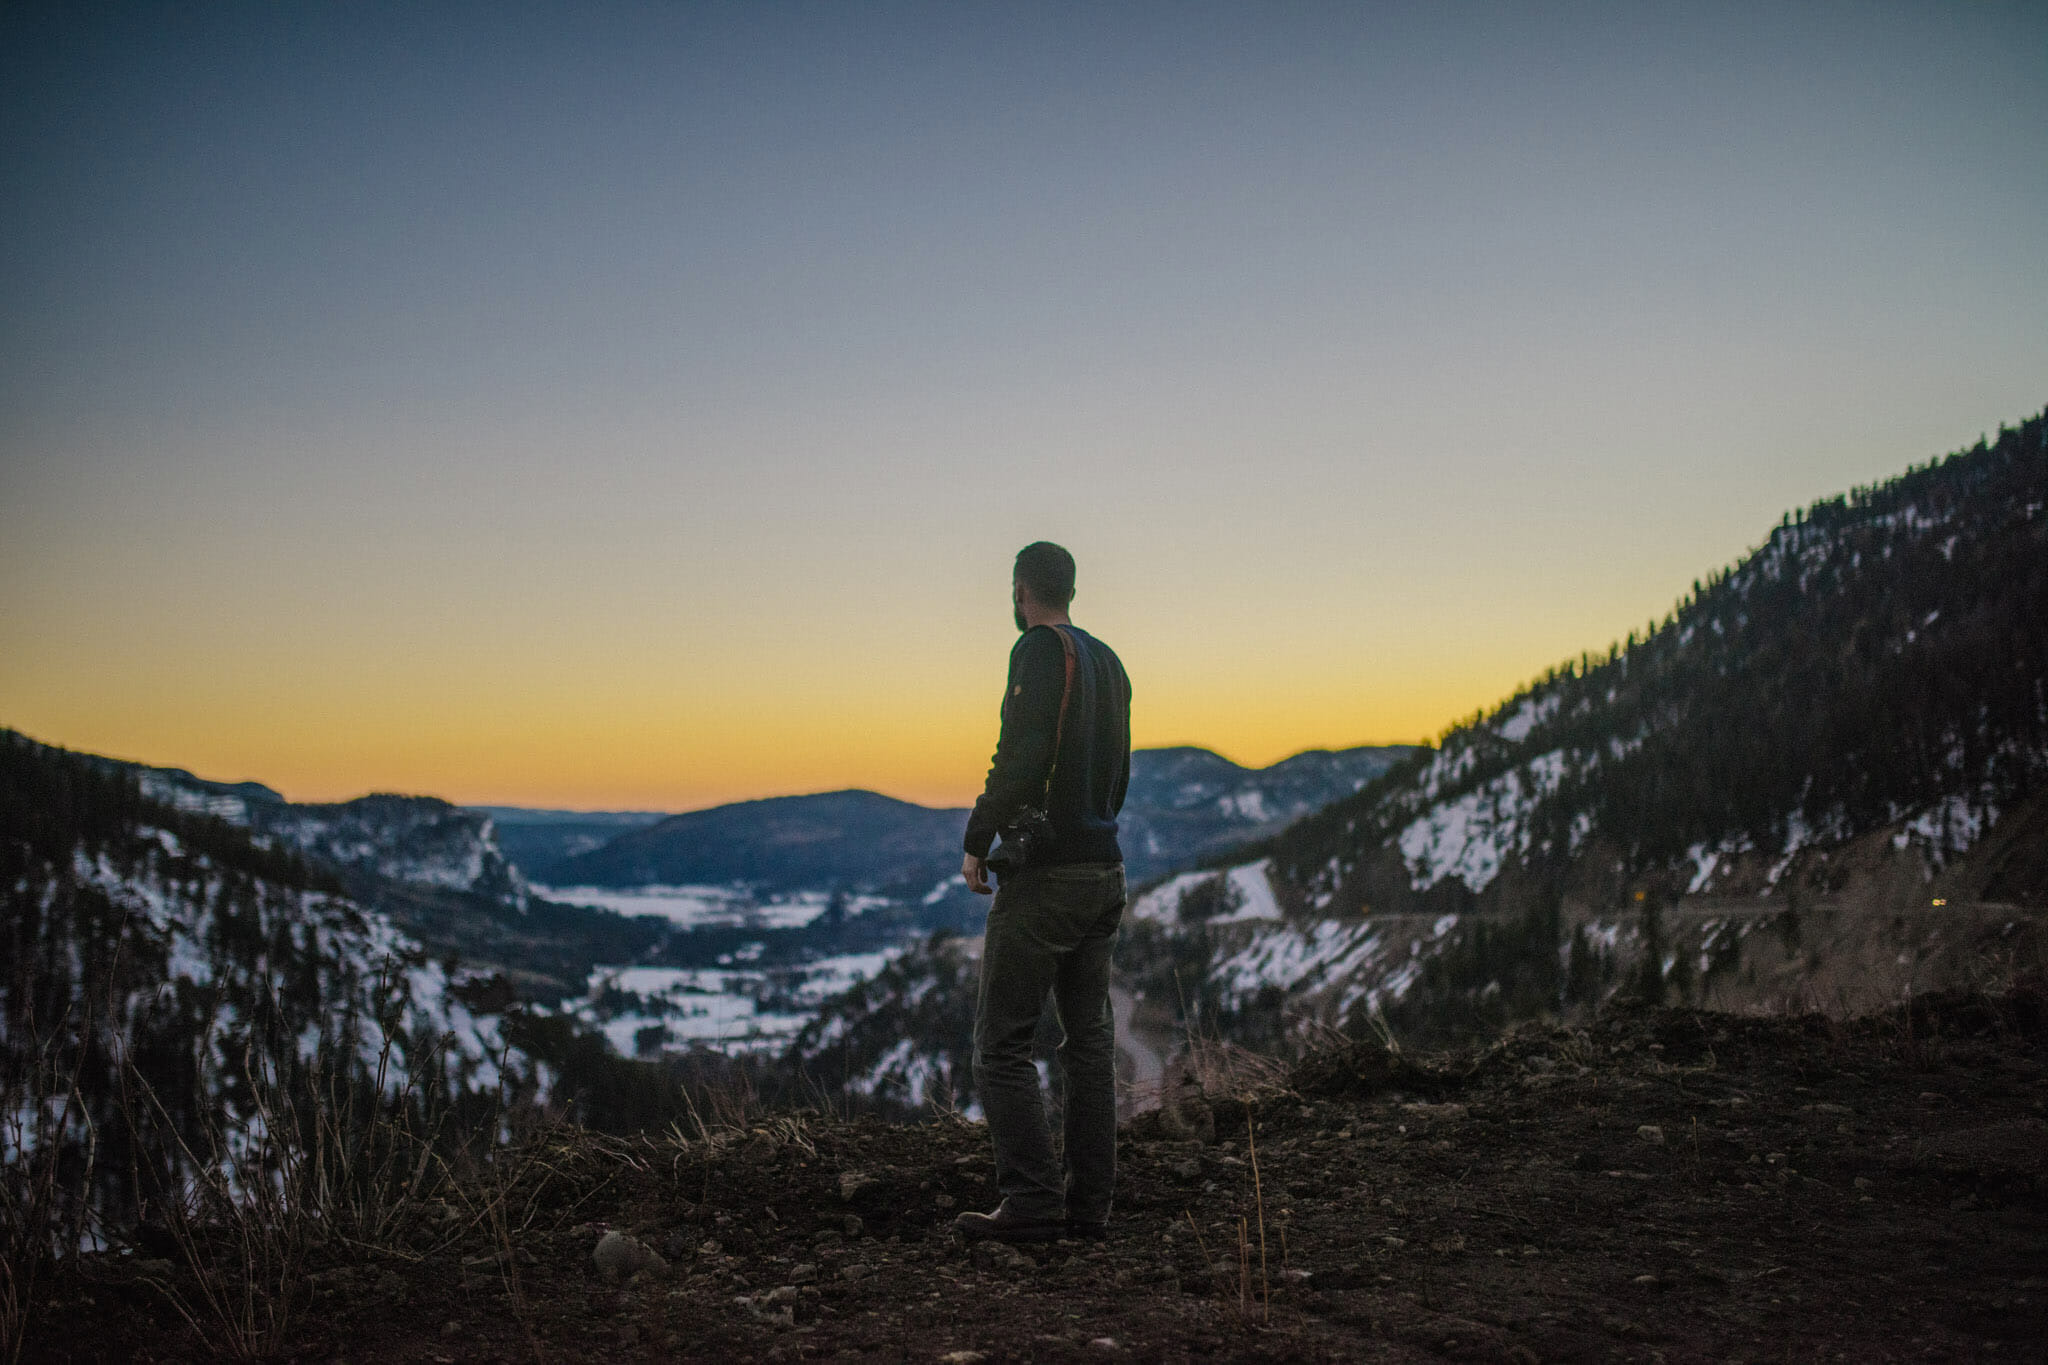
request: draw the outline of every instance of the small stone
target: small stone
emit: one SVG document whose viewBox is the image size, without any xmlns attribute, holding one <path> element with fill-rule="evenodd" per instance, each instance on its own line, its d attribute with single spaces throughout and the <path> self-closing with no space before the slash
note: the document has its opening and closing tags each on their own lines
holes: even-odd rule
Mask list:
<svg viewBox="0 0 2048 1365">
<path fill-rule="evenodd" d="M 1088 1344 L 1090 1349 L 1106 1352 L 1115 1352 L 1120 1348 L 1116 1338 L 1105 1336 L 1091 1339 Z"/>
<path fill-rule="evenodd" d="M 850 1213 L 844 1216 L 842 1225 L 843 1235 L 849 1240 L 857 1239 L 865 1235 L 865 1223 L 859 1215 Z"/>
<path fill-rule="evenodd" d="M 792 1286 L 814 1284 L 818 1277 L 818 1268 L 815 1263 L 801 1263 L 793 1267 L 790 1273 L 789 1282 Z"/>
<path fill-rule="evenodd" d="M 1652 1145 L 1663 1147 L 1666 1143 L 1666 1137 L 1663 1129 L 1660 1125 L 1645 1124 L 1638 1127 L 1637 1134 L 1638 1138 Z"/>
<path fill-rule="evenodd" d="M 974 1264 L 985 1270 L 994 1271 L 1030 1270 L 1036 1265 L 1030 1257 L 1013 1246 L 1004 1242 L 991 1240 L 976 1243 L 971 1254 Z"/>
<path fill-rule="evenodd" d="M 867 1174 L 855 1172 L 841 1173 L 839 1184 L 840 1195 L 843 1200 L 851 1201 L 864 1192 L 879 1185 L 879 1180 Z"/>
<path fill-rule="evenodd" d="M 715 1238 L 705 1240 L 696 1248 L 698 1255 L 706 1257 L 714 1257 L 720 1255 L 723 1249 L 721 1242 Z"/>
<path fill-rule="evenodd" d="M 462 1334 L 462 1324 L 457 1320 L 452 1319 L 444 1322 L 439 1332 L 443 1338 L 452 1338 Z"/>
<path fill-rule="evenodd" d="M 872 1271 L 872 1267 L 866 1264 L 858 1262 L 853 1262 L 841 1267 L 838 1273 L 840 1279 L 851 1282 L 866 1278 Z"/>
<path fill-rule="evenodd" d="M 632 1235 L 614 1230 L 605 1233 L 592 1253 L 592 1260 L 600 1274 L 613 1281 L 619 1281 L 643 1272 L 664 1273 L 668 1264 L 659 1254 Z"/>
<path fill-rule="evenodd" d="M 988 1359 L 986 1353 L 977 1350 L 963 1349 L 943 1354 L 938 1358 L 942 1365 L 980 1365 Z"/>
<path fill-rule="evenodd" d="M 946 1210 L 954 1208 L 957 1202 L 953 1196 L 943 1193 L 934 1195 L 933 1201 L 934 1207 L 940 1210 Z"/>
<path fill-rule="evenodd" d="M 1853 1187 L 1859 1191 L 1867 1191 L 1873 1187 L 1874 1182 L 1867 1177 L 1859 1176 L 1854 1178 L 1853 1183 Z"/>
<path fill-rule="evenodd" d="M 1197 1160 L 1191 1158 L 1178 1161 L 1172 1164 L 1170 1168 L 1174 1175 L 1183 1180 L 1194 1180 L 1199 1178 L 1201 1174 L 1201 1166 Z"/>
<path fill-rule="evenodd" d="M 786 1284 L 774 1288 L 761 1298 L 761 1302 L 771 1305 L 794 1302 L 798 1296 L 796 1286 Z"/>
</svg>

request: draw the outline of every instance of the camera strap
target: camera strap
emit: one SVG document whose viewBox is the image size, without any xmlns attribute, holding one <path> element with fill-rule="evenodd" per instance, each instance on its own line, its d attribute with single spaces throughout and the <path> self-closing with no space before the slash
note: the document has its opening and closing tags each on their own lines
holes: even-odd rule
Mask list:
<svg viewBox="0 0 2048 1365">
<path fill-rule="evenodd" d="M 1055 624 L 1050 627 L 1057 633 L 1062 643 L 1064 676 L 1061 700 L 1056 722 L 1052 761 L 1048 768 L 1042 807 L 1049 807 L 1050 790 L 1057 767 L 1067 714 L 1077 669 L 1077 651 L 1071 636 L 1066 628 Z"/>
</svg>

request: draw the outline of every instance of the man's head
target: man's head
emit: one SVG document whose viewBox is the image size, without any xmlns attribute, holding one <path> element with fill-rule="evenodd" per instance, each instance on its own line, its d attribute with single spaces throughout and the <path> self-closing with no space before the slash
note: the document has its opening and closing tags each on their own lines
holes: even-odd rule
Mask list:
<svg viewBox="0 0 2048 1365">
<path fill-rule="evenodd" d="M 1015 624 L 1020 631 L 1027 628 L 1025 600 L 1048 611 L 1065 614 L 1074 595 L 1076 570 L 1074 560 L 1070 553 L 1057 544 L 1041 541 L 1028 545 L 1017 554 L 1013 574 L 1013 603 Z"/>
</svg>

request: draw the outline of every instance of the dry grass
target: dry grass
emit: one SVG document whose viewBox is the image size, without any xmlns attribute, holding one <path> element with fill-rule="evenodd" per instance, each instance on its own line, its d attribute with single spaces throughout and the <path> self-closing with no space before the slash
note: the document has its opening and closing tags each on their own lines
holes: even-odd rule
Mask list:
<svg viewBox="0 0 2048 1365">
<path fill-rule="evenodd" d="M 0 1167 L 0 1359 L 10 1364 L 21 1357 L 25 1330 L 61 1257 L 73 1255 L 95 1232 L 88 1198 L 98 1155 L 98 1134 L 79 1090 L 76 1039 L 90 1034 L 90 1027 L 67 1032 L 68 1015 L 48 1038 L 36 1034 L 32 1020 L 24 1027 L 29 1063 L 0 1097 L 0 1143 L 4 1143 L 4 1167 Z M 72 1143 L 74 1132 L 83 1134 L 83 1146 Z"/>
<path fill-rule="evenodd" d="M 1185 1070 L 1207 1095 L 1253 1098 L 1285 1090 L 1290 1069 L 1287 1062 L 1217 1038 L 1210 1038 L 1189 1032 L 1181 1059 Z"/>
</svg>

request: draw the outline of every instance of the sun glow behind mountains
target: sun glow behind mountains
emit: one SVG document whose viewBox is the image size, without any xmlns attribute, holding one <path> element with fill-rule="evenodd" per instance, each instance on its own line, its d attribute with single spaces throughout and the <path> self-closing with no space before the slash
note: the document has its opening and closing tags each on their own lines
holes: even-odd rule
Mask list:
<svg viewBox="0 0 2048 1365">
<path fill-rule="evenodd" d="M 483 802 L 670 809 L 852 785 L 949 805 L 973 795 L 993 744 L 1014 549 L 1042 536 L 1070 545 L 1082 564 L 1077 618 L 1120 649 L 1134 681 L 1139 744 L 1198 743 L 1258 765 L 1303 748 L 1426 738 L 1552 663 L 1626 634 L 1761 539 L 1781 511 L 1954 448 L 2042 403 L 2048 88 L 2048 21 L 2036 9 L 1670 12 L 1591 7 L 1567 22 L 1508 7 L 1242 9 L 1138 5 L 1070 11 L 532 8 L 480 28 L 442 11 L 243 8 L 0 15 L 0 298 L 0 721 L 56 743 L 272 784 L 302 800 L 400 788 Z"/>
</svg>

